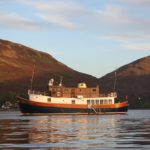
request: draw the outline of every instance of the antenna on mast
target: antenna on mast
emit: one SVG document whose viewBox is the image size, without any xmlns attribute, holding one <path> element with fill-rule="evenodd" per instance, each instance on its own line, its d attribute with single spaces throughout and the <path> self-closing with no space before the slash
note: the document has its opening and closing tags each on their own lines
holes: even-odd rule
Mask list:
<svg viewBox="0 0 150 150">
<path fill-rule="evenodd" d="M 32 90 L 33 86 L 33 82 L 35 71 L 35 64 L 34 64 L 32 73 L 30 86 L 30 90 Z"/>
<path fill-rule="evenodd" d="M 59 86 L 62 86 L 63 76 L 60 76 L 60 81 Z"/>
<path fill-rule="evenodd" d="M 116 85 L 117 77 L 116 79 L 117 75 L 117 71 L 113 72 L 115 73 L 114 76 L 114 87 L 113 90 L 115 94 L 116 91 Z"/>
</svg>

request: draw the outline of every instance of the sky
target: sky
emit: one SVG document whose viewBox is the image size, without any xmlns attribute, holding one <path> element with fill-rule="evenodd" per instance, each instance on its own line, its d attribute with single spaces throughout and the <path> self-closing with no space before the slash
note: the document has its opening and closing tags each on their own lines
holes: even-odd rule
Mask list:
<svg viewBox="0 0 150 150">
<path fill-rule="evenodd" d="M 48 53 L 59 61 L 76 70 L 99 78 L 108 73 L 124 65 L 132 62 L 136 60 L 150 55 L 150 0 L 0 0 L 0 38 L 25 45 L 32 48 Z"/>
</svg>

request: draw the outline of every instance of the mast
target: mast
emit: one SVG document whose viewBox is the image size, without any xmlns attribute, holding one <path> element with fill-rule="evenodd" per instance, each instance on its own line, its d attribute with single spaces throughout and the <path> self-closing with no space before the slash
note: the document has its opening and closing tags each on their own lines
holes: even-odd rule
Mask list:
<svg viewBox="0 0 150 150">
<path fill-rule="evenodd" d="M 117 77 L 116 79 L 117 75 L 117 72 L 115 70 L 114 79 L 114 85 L 113 90 L 115 94 L 116 91 L 116 87 Z"/>
<path fill-rule="evenodd" d="M 35 66 L 34 64 L 33 69 L 31 78 L 30 82 L 31 80 L 30 86 L 30 90 L 32 90 L 33 86 L 33 82 L 35 71 Z"/>
<path fill-rule="evenodd" d="M 59 86 L 62 86 L 63 76 L 60 76 L 60 81 Z"/>
</svg>

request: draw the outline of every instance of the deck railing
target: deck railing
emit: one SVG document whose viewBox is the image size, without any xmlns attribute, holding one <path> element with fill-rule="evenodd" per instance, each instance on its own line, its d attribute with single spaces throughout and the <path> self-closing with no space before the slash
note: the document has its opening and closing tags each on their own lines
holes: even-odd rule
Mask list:
<svg viewBox="0 0 150 150">
<path fill-rule="evenodd" d="M 37 95 L 41 95 L 48 96 L 48 93 L 47 92 L 43 92 L 32 90 L 28 90 L 28 94 L 32 94 L 35 95 L 33 94 Z"/>
<path fill-rule="evenodd" d="M 28 90 L 28 94 L 34 94 L 32 95 L 36 94 L 34 95 L 41 95 L 48 96 L 50 95 L 46 92 L 42 92 L 33 90 Z M 112 92 L 110 93 L 105 93 L 98 95 L 101 97 L 117 97 L 117 93 L 116 92 Z"/>
<path fill-rule="evenodd" d="M 117 93 L 116 92 L 112 92 L 110 93 L 106 93 L 100 94 L 100 97 L 117 97 Z"/>
</svg>

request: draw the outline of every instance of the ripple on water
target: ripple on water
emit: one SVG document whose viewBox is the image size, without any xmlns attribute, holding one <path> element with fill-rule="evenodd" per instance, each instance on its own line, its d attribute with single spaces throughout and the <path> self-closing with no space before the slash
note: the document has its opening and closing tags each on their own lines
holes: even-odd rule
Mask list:
<svg viewBox="0 0 150 150">
<path fill-rule="evenodd" d="M 18 112 L 4 112 L 0 113 L 0 149 L 7 149 L 11 150 L 16 149 L 31 149 L 53 149 L 107 149 L 137 149 L 150 149 L 150 110 L 130 110 L 128 115 L 108 115 L 104 116 L 94 115 L 60 115 L 38 116 L 23 116 Z"/>
</svg>

